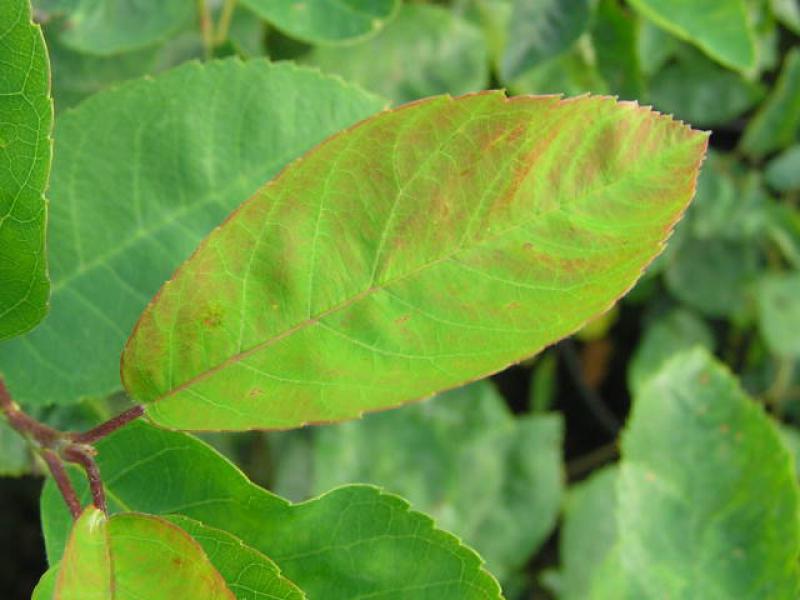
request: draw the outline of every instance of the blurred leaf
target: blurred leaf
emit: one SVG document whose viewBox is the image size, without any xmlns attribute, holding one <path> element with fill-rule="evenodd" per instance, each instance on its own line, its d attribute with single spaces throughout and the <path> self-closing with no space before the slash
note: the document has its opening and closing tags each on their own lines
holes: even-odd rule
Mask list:
<svg viewBox="0 0 800 600">
<path fill-rule="evenodd" d="M 269 446 L 271 474 L 269 489 L 279 495 L 293 501 L 300 502 L 312 496 L 314 461 L 313 430 L 308 428 L 293 430 L 271 432 L 267 433 Z"/>
<path fill-rule="evenodd" d="M 747 11 L 744 0 L 629 0 L 630 4 L 644 16 L 678 37 L 694 44 L 720 63 L 732 68 L 744 71 L 756 67 L 756 52 L 754 34 L 749 25 Z"/>
<path fill-rule="evenodd" d="M 11 476 L 19 476 L 28 473 L 32 466 L 33 459 L 26 440 L 10 427 L 2 417 L 0 417 L 0 477 Z"/>
<path fill-rule="evenodd" d="M 714 336 L 705 321 L 686 309 L 678 308 L 654 320 L 647 328 L 635 351 L 628 368 L 628 385 L 632 394 L 637 395 L 648 380 L 660 371 L 666 362 L 674 355 L 698 345 L 713 351 L 714 347 Z"/>
<path fill-rule="evenodd" d="M 526 71 L 513 81 L 509 83 L 509 88 L 516 94 L 562 94 L 570 96 L 575 96 L 588 93 L 605 94 L 609 92 L 607 84 L 595 66 L 589 62 L 584 53 L 578 47 L 566 53 L 560 55 Z"/>
<path fill-rule="evenodd" d="M 618 534 L 616 522 L 617 501 L 615 488 L 619 471 L 618 466 L 609 466 L 596 471 L 586 480 L 571 487 L 566 501 L 561 532 L 559 540 L 560 570 L 562 588 L 561 600 L 586 600 L 597 585 L 598 575 L 604 575 L 602 567 L 614 549 Z"/>
<path fill-rule="evenodd" d="M 481 381 L 397 411 L 369 415 L 362 420 L 323 428 L 316 433 L 315 489 L 317 493 L 351 482 L 373 483 L 406 498 L 418 509 L 431 514 L 441 526 L 454 532 L 475 548 L 487 562 L 489 569 L 502 580 L 522 566 L 554 528 L 563 489 L 561 458 L 562 424 L 558 415 L 539 415 L 513 418 L 492 383 Z"/>
<path fill-rule="evenodd" d="M 800 432 L 797 428 L 786 425 L 780 425 L 779 432 L 785 446 L 789 451 L 793 459 L 793 463 L 796 477 L 800 481 Z"/>
<path fill-rule="evenodd" d="M 637 28 L 635 19 L 621 8 L 617 0 L 600 0 L 596 13 L 592 30 L 592 38 L 596 54 L 598 70 L 608 84 L 610 91 L 624 99 L 637 100 L 643 96 L 644 83 L 636 47 Z"/>
<path fill-rule="evenodd" d="M 606 337 L 611 329 L 617 321 L 619 314 L 619 310 L 617 304 L 608 311 L 587 322 L 583 327 L 574 334 L 577 339 L 586 342 L 595 341 Z"/>
<path fill-rule="evenodd" d="M 60 35 L 60 40 L 75 51 L 91 54 L 108 55 L 137 50 L 163 42 L 183 30 L 193 26 L 196 19 L 196 2 L 185 0 L 165 2 L 161 0 L 75 0 L 62 4 L 56 12 L 67 17 Z M 46 11 L 52 8 L 34 0 L 34 4 Z"/>
<path fill-rule="evenodd" d="M 30 405 L 75 403 L 88 396 L 104 397 L 120 388 L 118 356 L 138 315 L 159 287 L 225 215 L 292 160 L 329 135 L 380 109 L 384 101 L 341 82 L 290 64 L 273 65 L 261 59 L 243 63 L 231 60 L 186 65 L 152 79 L 138 80 L 94 96 L 58 118 L 56 150 L 49 196 L 53 199 L 49 219 L 49 242 L 53 283 L 52 309 L 42 325 L 25 337 L 0 345 L 0 369 L 16 401 Z M 265 102 L 263 98 L 281 98 L 275 102 Z"/>
<path fill-rule="evenodd" d="M 533 367 L 531 375 L 531 380 L 529 392 L 530 413 L 544 413 L 550 411 L 556 399 L 557 383 L 557 369 L 558 365 L 557 356 L 554 351 L 546 351 L 540 354 Z"/>
<path fill-rule="evenodd" d="M 761 332 L 768 346 L 774 354 L 783 357 L 800 359 L 800 272 L 790 274 L 768 274 L 763 276 L 759 284 L 757 296 L 759 312 L 759 324 Z"/>
<path fill-rule="evenodd" d="M 452 10 L 455 14 L 476 25 L 482 30 L 492 63 L 498 69 L 506 43 L 507 29 L 513 7 L 512 0 L 454 0 Z"/>
<path fill-rule="evenodd" d="M 198 600 L 233 600 L 234 596 L 197 543 L 178 527 L 156 517 L 137 514 L 120 514 L 109 519 L 98 509 L 92 507 L 86 509 L 80 519 L 76 521 L 63 556 L 55 588 L 55 595 L 58 600 L 138 600 L 144 598 L 151 600 L 173 600 L 179 598 Z"/>
<path fill-rule="evenodd" d="M 754 117 L 748 124 L 740 144 L 742 151 L 748 155 L 758 157 L 789 146 L 796 141 L 800 124 L 800 48 L 796 47 L 787 52 L 778 80 L 767 99 Z"/>
<path fill-rule="evenodd" d="M 0 340 L 20 335 L 37 325 L 46 314 L 50 289 L 45 252 L 45 231 L 47 205 L 44 194 L 50 172 L 53 108 L 50 93 L 48 57 L 41 29 L 32 23 L 28 0 L 1 0 L 0 5 L 0 108 Z"/>
<path fill-rule="evenodd" d="M 106 480 L 111 514 L 129 510 L 158 515 L 183 515 L 236 536 L 246 545 L 272 559 L 286 576 L 311 598 L 335 600 L 396 593 L 397 598 L 410 589 L 421 597 L 466 600 L 500 600 L 500 591 L 495 581 L 482 567 L 480 558 L 451 535 L 436 528 L 429 517 L 410 510 L 406 501 L 369 486 L 350 486 L 334 490 L 314 500 L 294 505 L 250 483 L 237 468 L 204 443 L 188 435 L 134 422 L 97 443 L 100 471 L 115 474 Z M 50 565 L 60 560 L 72 520 L 52 481 L 47 483 L 42 496 L 42 521 Z M 70 466 L 71 477 L 84 503 L 89 497 L 84 475 Z"/>
<path fill-rule="evenodd" d="M 628 428 L 623 438 L 621 472 L 617 490 L 621 561 L 628 580 L 642 588 L 636 600 L 671 598 L 729 599 L 734 598 L 796 598 L 800 588 L 800 518 L 798 488 L 789 454 L 780 441 L 775 424 L 740 389 L 734 376 L 704 350 L 697 349 L 674 357 L 636 398 Z"/>
<path fill-rule="evenodd" d="M 228 33 L 228 38 L 240 54 L 248 58 L 263 56 L 266 52 L 265 39 L 266 31 L 263 23 L 255 13 L 245 9 L 238 5 L 235 9 L 233 14 Z"/>
<path fill-rule="evenodd" d="M 638 105 L 595 96 L 564 101 L 554 97 L 507 98 L 501 91 L 453 98 L 439 96 L 378 115 L 318 146 L 250 199 L 213 232 L 146 309 L 125 348 L 122 371 L 125 387 L 146 409 L 150 418 L 165 426 L 196 430 L 293 428 L 309 422 L 337 421 L 418 399 L 497 371 L 535 353 L 607 309 L 629 288 L 657 253 L 690 199 L 708 137 Z"/>
<path fill-rule="evenodd" d="M 779 249 L 788 262 L 796 269 L 800 271 L 800 212 L 797 208 L 787 204 L 770 203 L 765 211 L 766 221 L 766 232 Z"/>
<path fill-rule="evenodd" d="M 515 79 L 527 70 L 566 51 L 588 29 L 591 13 L 589 0 L 538 0 L 534 2 L 527 0 L 513 0 L 506 38 L 506 44 L 500 67 L 501 80 L 509 82 Z"/>
<path fill-rule="evenodd" d="M 178 515 L 166 516 L 167 521 L 179 527 L 191 536 L 204 550 L 209 560 L 226 582 L 230 590 L 238 600 L 255 600 L 260 598 L 282 600 L 302 600 L 306 598 L 305 594 L 291 582 L 283 577 L 275 563 L 262 554 L 247 546 L 238 538 L 222 530 L 206 526 L 192 519 Z"/>
<path fill-rule="evenodd" d="M 650 99 L 659 110 L 673 114 L 679 118 L 696 125 L 703 126 L 721 125 L 737 117 L 757 104 L 765 95 L 764 88 L 759 83 L 746 80 L 741 75 L 718 66 L 698 53 L 683 53 L 679 60 L 668 65 L 654 76 L 650 83 Z"/>
<path fill-rule="evenodd" d="M 340 75 L 344 78 L 391 99 L 398 104 L 441 93 L 459 94 L 483 89 L 488 81 L 488 59 L 483 37 L 479 29 L 439 6 L 405 5 L 400 11 L 396 19 L 379 34 L 367 42 L 347 48 L 317 47 L 303 60 L 319 67 L 326 72 Z"/>
<path fill-rule="evenodd" d="M 267 21 L 290 36 L 312 44 L 333 44 L 352 43 L 366 39 L 380 31 L 385 25 L 393 19 L 401 4 L 400 0 L 302 0 L 241 0 L 241 4 L 253 11 Z"/>
<path fill-rule="evenodd" d="M 638 22 L 639 31 L 636 37 L 638 57 L 643 73 L 650 76 L 657 72 L 674 56 L 683 43 L 663 29 L 657 26 L 647 19 L 640 18 Z"/>
<path fill-rule="evenodd" d="M 800 34 L 800 5 L 798 5 L 797 0 L 770 0 L 769 4 L 775 17 L 785 26 L 791 30 L 796 34 Z"/>
<path fill-rule="evenodd" d="M 666 269 L 665 278 L 668 289 L 678 299 L 708 316 L 736 318 L 744 312 L 748 305 L 748 289 L 759 271 L 759 250 L 754 244 L 717 238 L 698 239 L 689 238 L 684 240 L 672 256 Z"/>
<path fill-rule="evenodd" d="M 774 189 L 781 192 L 800 190 L 800 144 L 795 144 L 771 160 L 767 165 L 765 173 L 765 178 L 768 184 Z"/>
</svg>

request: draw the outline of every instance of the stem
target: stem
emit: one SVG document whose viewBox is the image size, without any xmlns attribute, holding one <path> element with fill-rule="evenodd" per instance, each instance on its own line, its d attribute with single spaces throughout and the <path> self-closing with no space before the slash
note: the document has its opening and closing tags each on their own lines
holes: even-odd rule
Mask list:
<svg viewBox="0 0 800 600">
<path fill-rule="evenodd" d="M 206 58 L 211 56 L 214 43 L 213 39 L 212 22 L 210 11 L 208 6 L 205 0 L 197 0 L 197 8 L 199 17 L 201 34 Z"/>
<path fill-rule="evenodd" d="M 47 449 L 42 449 L 40 454 L 47 465 L 52 476 L 74 519 L 77 519 L 81 513 L 81 508 L 79 500 L 60 458 L 52 451 Z"/>
<path fill-rule="evenodd" d="M 26 437 L 32 438 L 40 445 L 47 448 L 53 447 L 61 435 L 58 431 L 37 421 L 21 411 L 17 405 L 13 402 L 2 378 L 0 378 L 0 409 L 5 415 L 8 422 L 13 428 Z"/>
<path fill-rule="evenodd" d="M 227 39 L 233 14 L 236 4 L 236 0 L 225 0 L 219 20 L 213 42 L 215 46 L 221 45 Z"/>
<path fill-rule="evenodd" d="M 98 426 L 86 432 L 82 433 L 70 434 L 70 438 L 75 442 L 81 444 L 92 444 L 96 442 L 136 419 L 144 414 L 144 407 L 141 405 L 137 405 L 112 418 Z"/>
<path fill-rule="evenodd" d="M 101 475 L 98 467 L 94 458 L 95 450 L 90 446 L 75 444 L 65 448 L 62 454 L 66 461 L 80 465 L 86 473 L 92 496 L 94 506 L 105 513 L 107 513 L 107 505 Z"/>
<path fill-rule="evenodd" d="M 616 436 L 620 429 L 621 425 L 615 414 L 608 408 L 603 398 L 587 384 L 583 375 L 576 349 L 571 339 L 565 339 L 557 346 L 585 404 L 604 429 L 612 436 Z"/>
</svg>

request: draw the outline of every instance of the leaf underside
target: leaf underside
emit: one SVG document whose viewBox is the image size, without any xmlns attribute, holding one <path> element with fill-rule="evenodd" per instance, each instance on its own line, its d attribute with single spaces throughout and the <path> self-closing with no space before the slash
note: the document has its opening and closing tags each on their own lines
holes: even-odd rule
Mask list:
<svg viewBox="0 0 800 600">
<path fill-rule="evenodd" d="M 45 316 L 49 291 L 45 250 L 46 201 L 43 194 L 48 182 L 51 157 L 51 132 L 53 117 L 47 53 L 40 27 L 32 23 L 28 0 L 4 0 L 0 6 L 0 340 L 21 334 L 35 326 Z"/>
<path fill-rule="evenodd" d="M 148 415 L 163 426 L 191 429 L 291 428 L 310 422 L 335 421 L 402 404 L 489 374 L 538 352 L 605 310 L 631 286 L 658 252 L 691 198 L 708 137 L 634 103 L 618 103 L 609 98 L 506 97 L 497 91 L 457 98 L 437 97 L 382 113 L 327 141 L 282 172 L 208 237 L 145 311 L 126 347 L 122 367 L 123 383 L 134 398 L 148 404 Z"/>
</svg>

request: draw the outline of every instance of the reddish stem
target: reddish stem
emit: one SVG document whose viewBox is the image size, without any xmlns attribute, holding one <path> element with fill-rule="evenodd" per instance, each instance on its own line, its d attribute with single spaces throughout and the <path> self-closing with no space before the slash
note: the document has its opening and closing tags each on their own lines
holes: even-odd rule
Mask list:
<svg viewBox="0 0 800 600">
<path fill-rule="evenodd" d="M 67 446 L 63 449 L 62 454 L 66 461 L 80 465 L 86 472 L 93 500 L 94 506 L 105 513 L 107 513 L 107 506 L 105 494 L 99 469 L 94 459 L 94 451 L 92 447 L 75 444 Z"/>
<path fill-rule="evenodd" d="M 13 428 L 23 434 L 31 437 L 41 445 L 47 448 L 52 447 L 61 435 L 58 431 L 37 421 L 19 410 L 19 407 L 12 400 L 3 380 L 0 377 L 0 410 L 4 412 L 9 423 Z"/>
<path fill-rule="evenodd" d="M 91 444 L 103 438 L 136 419 L 144 414 L 144 407 L 139 404 L 94 428 L 84 433 L 74 433 L 69 436 L 74 441 L 81 444 Z"/>
<path fill-rule="evenodd" d="M 77 519 L 81 513 L 81 508 L 79 500 L 60 458 L 52 451 L 46 449 L 42 449 L 41 455 L 48 467 L 74 519 Z"/>
</svg>

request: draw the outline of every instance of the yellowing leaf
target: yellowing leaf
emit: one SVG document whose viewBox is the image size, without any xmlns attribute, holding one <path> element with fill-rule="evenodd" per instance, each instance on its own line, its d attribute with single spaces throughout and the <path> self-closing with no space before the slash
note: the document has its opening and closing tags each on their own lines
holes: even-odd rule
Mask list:
<svg viewBox="0 0 800 600">
<path fill-rule="evenodd" d="M 537 352 L 610 307 L 635 281 L 658 252 L 691 198 L 707 137 L 645 108 L 607 98 L 506 97 L 490 92 L 457 98 L 438 97 L 385 112 L 331 138 L 287 168 L 213 232 L 146 309 L 124 351 L 122 373 L 126 388 L 138 401 L 148 403 L 149 417 L 166 426 L 191 429 L 285 428 L 355 417 L 365 411 L 392 407 L 494 372 Z"/>
</svg>

